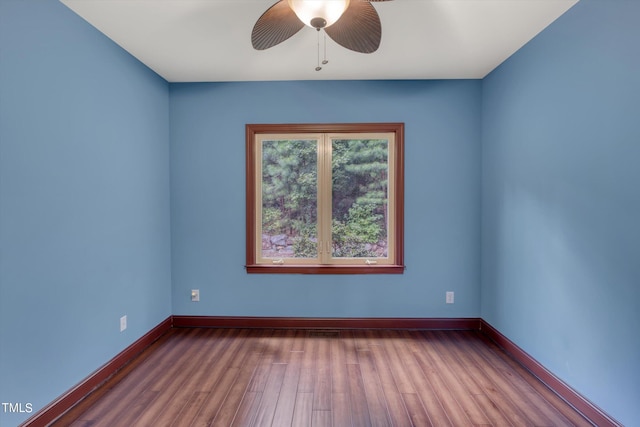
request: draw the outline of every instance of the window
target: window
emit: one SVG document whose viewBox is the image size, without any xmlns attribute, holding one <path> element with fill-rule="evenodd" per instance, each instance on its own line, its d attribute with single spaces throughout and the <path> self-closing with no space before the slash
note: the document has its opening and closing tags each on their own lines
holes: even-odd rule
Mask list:
<svg viewBox="0 0 640 427">
<path fill-rule="evenodd" d="M 370 124 L 322 124 L 264 125 L 250 124 L 246 126 L 247 218 L 247 273 L 355 274 L 374 273 L 403 273 L 404 124 L 400 123 L 374 123 Z"/>
</svg>

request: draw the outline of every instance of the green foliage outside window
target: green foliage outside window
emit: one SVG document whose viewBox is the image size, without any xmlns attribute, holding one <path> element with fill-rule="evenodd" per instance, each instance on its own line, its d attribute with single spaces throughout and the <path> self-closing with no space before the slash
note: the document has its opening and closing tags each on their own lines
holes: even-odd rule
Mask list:
<svg viewBox="0 0 640 427">
<path fill-rule="evenodd" d="M 386 256 L 387 222 L 388 142 L 384 140 L 345 139 L 332 141 L 332 156 L 331 160 L 332 174 L 331 184 L 332 216 L 332 256 L 337 257 L 371 257 Z M 279 141 L 264 141 L 262 147 L 262 232 L 278 244 L 271 245 L 271 239 L 267 243 L 268 249 L 263 248 L 263 255 L 267 257 L 284 257 L 309 258 L 317 256 L 317 193 L 318 189 L 317 156 L 317 144 L 315 140 L 283 140 Z"/>
<path fill-rule="evenodd" d="M 263 232 L 300 236 L 303 228 L 307 224 L 315 224 L 317 220 L 317 151 L 316 141 L 292 140 L 266 141 L 263 145 L 263 177 L 262 181 L 263 189 L 262 193 L 263 213 Z"/>
</svg>

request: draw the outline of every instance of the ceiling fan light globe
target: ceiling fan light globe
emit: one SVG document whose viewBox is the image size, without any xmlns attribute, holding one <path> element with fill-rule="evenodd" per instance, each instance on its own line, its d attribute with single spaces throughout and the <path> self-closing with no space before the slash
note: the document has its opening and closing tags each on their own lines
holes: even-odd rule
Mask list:
<svg viewBox="0 0 640 427">
<path fill-rule="evenodd" d="M 349 5 L 350 0 L 288 0 L 288 4 L 302 22 L 306 25 L 315 28 L 319 27 L 312 25 L 312 20 L 319 18 L 323 19 L 326 23 L 322 28 L 330 26 L 340 18 Z M 315 23 L 320 22 L 316 20 Z"/>
</svg>

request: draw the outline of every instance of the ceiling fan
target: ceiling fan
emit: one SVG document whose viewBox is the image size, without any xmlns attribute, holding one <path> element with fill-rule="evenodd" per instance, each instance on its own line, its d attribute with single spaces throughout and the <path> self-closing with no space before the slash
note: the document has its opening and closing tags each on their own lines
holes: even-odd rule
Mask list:
<svg viewBox="0 0 640 427">
<path fill-rule="evenodd" d="M 253 28 L 251 36 L 252 45 L 257 50 L 265 50 L 281 43 L 295 34 L 306 25 L 319 31 L 324 30 L 327 35 L 338 44 L 353 51 L 363 53 L 372 53 L 378 49 L 381 39 L 381 22 L 375 8 L 369 3 L 375 1 L 390 1 L 388 0 L 280 0 L 260 16 Z"/>
</svg>

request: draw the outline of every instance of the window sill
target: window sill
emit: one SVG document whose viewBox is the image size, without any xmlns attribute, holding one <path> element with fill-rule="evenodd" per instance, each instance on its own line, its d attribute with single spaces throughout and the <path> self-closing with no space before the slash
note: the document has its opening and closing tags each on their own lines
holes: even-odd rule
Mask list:
<svg viewBox="0 0 640 427">
<path fill-rule="evenodd" d="M 245 266 L 247 273 L 252 274 L 335 274 L 339 275 L 350 274 L 403 274 L 405 267 L 404 265 L 370 265 L 368 266 L 352 265 L 268 265 L 254 264 Z"/>
</svg>

